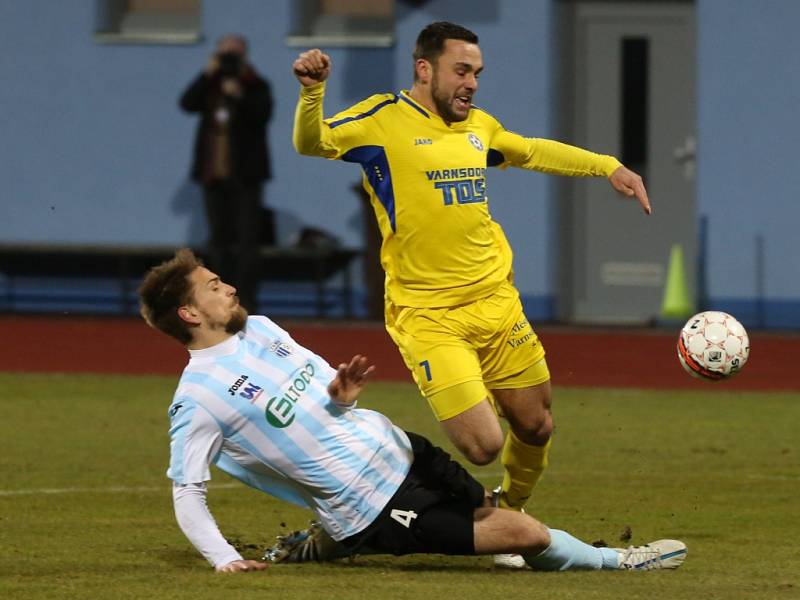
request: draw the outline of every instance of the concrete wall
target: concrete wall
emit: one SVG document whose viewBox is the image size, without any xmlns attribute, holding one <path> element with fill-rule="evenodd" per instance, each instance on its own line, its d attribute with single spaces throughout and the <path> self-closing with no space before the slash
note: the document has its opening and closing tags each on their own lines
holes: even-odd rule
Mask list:
<svg viewBox="0 0 800 600">
<path fill-rule="evenodd" d="M 800 140 L 800 37 L 797 32 L 800 21 L 800 3 L 790 0 L 776 0 L 729 2 L 725 0 L 698 0 L 698 216 L 707 220 L 707 292 L 711 306 L 732 312 L 745 321 L 759 326 L 800 328 L 800 252 L 796 237 L 800 218 L 800 172 L 796 153 Z"/>
<path fill-rule="evenodd" d="M 198 188 L 186 179 L 195 119 L 180 112 L 175 102 L 183 87 L 201 69 L 220 34 L 236 31 L 250 38 L 252 61 L 273 84 L 277 106 L 270 133 L 275 177 L 266 190 L 267 203 L 278 212 L 279 237 L 286 244 L 301 226 L 321 227 L 331 232 L 349 247 L 363 244 L 363 211 L 350 186 L 361 178 L 357 166 L 299 157 L 291 146 L 292 117 L 298 86 L 289 67 L 298 50 L 285 45 L 294 6 L 289 0 L 204 0 L 202 43 L 180 46 L 111 45 L 94 42 L 95 1 L 60 3 L 34 0 L 0 4 L 0 71 L 5 84 L 0 89 L 0 104 L 4 112 L 4 143 L 0 148 L 0 174 L 4 183 L 0 208 L 0 239 L 6 242 L 136 244 L 198 244 L 206 238 Z M 327 114 L 337 111 L 372 93 L 409 88 L 411 80 L 411 50 L 418 30 L 433 19 L 456 19 L 480 33 L 487 68 L 477 100 L 513 129 L 539 136 L 548 135 L 548 0 L 487 3 L 476 0 L 466 2 L 434 1 L 417 8 L 398 2 L 397 46 L 389 49 L 328 49 L 336 66 L 325 101 Z M 493 173 L 489 179 L 493 214 L 505 225 L 518 253 L 518 282 L 543 317 L 550 291 L 548 224 L 551 218 L 544 175 Z"/>
</svg>

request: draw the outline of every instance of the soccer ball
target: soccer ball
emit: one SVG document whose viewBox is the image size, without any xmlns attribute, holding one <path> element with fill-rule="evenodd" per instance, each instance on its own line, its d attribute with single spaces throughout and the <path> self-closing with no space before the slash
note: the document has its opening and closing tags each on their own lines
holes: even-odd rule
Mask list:
<svg viewBox="0 0 800 600">
<path fill-rule="evenodd" d="M 734 317 L 724 312 L 712 311 L 704 311 L 690 318 L 681 330 L 677 344 L 677 354 L 683 368 L 694 377 L 708 381 L 720 381 L 735 375 L 745 365 L 749 355 L 749 340 L 746 330 Z"/>
</svg>

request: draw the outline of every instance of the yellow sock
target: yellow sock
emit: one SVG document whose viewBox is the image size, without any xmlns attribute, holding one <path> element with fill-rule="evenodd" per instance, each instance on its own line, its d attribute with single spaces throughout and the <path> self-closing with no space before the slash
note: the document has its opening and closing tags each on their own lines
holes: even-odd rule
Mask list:
<svg viewBox="0 0 800 600">
<path fill-rule="evenodd" d="M 527 501 L 532 491 L 548 464 L 548 455 L 551 444 L 552 438 L 543 446 L 535 446 L 523 443 L 509 430 L 505 440 L 501 459 L 505 470 L 499 503 L 500 507 L 521 510 Z"/>
</svg>

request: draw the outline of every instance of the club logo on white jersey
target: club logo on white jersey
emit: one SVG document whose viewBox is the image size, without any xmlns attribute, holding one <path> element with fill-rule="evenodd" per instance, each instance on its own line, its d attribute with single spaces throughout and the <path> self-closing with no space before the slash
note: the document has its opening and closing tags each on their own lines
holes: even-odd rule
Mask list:
<svg viewBox="0 0 800 600">
<path fill-rule="evenodd" d="M 284 428 L 292 424 L 295 418 L 295 405 L 310 386 L 316 370 L 313 364 L 309 362 L 292 374 L 283 388 L 283 393 L 279 396 L 274 396 L 268 400 L 265 409 L 265 416 L 268 423 L 277 428 Z"/>
<path fill-rule="evenodd" d="M 269 351 L 274 353 L 281 358 L 285 358 L 289 356 L 293 353 L 293 348 L 289 345 L 281 341 L 280 339 L 276 339 L 269 347 Z"/>
<path fill-rule="evenodd" d="M 469 133 L 467 137 L 470 143 L 475 149 L 479 151 L 483 151 L 484 147 L 482 142 L 474 133 Z"/>
</svg>

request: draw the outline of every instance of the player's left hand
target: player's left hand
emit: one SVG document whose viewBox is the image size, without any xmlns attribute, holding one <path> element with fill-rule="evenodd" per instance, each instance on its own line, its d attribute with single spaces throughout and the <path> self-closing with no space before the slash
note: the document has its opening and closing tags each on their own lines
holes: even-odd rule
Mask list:
<svg viewBox="0 0 800 600">
<path fill-rule="evenodd" d="M 370 365 L 367 357 L 360 355 L 355 355 L 349 363 L 341 363 L 338 367 L 336 376 L 330 383 L 328 387 L 328 392 L 332 400 L 336 403 L 342 405 L 348 405 L 353 404 L 365 385 L 367 377 L 375 369 L 374 365 Z"/>
<path fill-rule="evenodd" d="M 217 573 L 234 573 L 256 571 L 261 571 L 267 568 L 267 563 L 261 562 L 254 560 L 246 560 L 235 560 L 216 568 Z"/>
<path fill-rule="evenodd" d="M 642 178 L 638 174 L 623 166 L 619 166 L 609 177 L 609 180 L 614 189 L 626 196 L 631 197 L 635 196 L 646 214 L 652 214 L 650 202 Z"/>
</svg>

